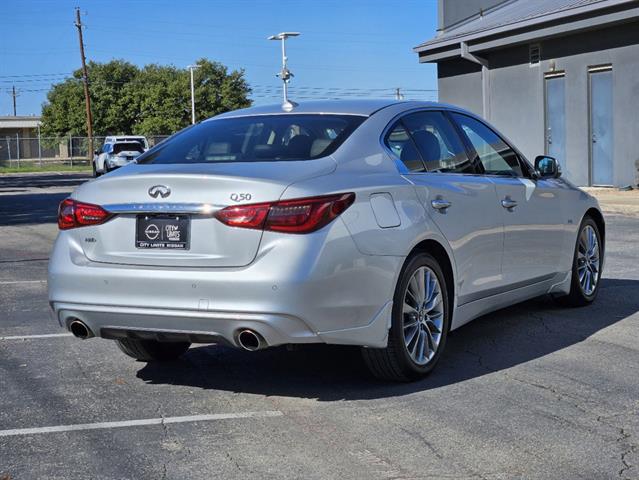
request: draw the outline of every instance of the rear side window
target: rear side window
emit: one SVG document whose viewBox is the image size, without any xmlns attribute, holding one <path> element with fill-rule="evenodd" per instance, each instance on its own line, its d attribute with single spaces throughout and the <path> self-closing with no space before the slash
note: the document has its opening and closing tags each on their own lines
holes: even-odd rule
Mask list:
<svg viewBox="0 0 639 480">
<path fill-rule="evenodd" d="M 398 122 L 386 137 L 385 142 L 387 146 L 402 162 L 409 171 L 414 172 L 424 172 L 425 168 L 420 155 L 416 147 L 407 130 L 401 122 Z"/>
<path fill-rule="evenodd" d="M 463 144 L 451 124 L 441 111 L 424 111 L 403 116 L 402 122 L 408 130 L 423 161 L 427 171 L 442 173 L 474 173 L 474 169 L 467 155 Z"/>
<path fill-rule="evenodd" d="M 326 156 L 334 152 L 353 131 L 364 121 L 366 117 L 350 115 L 289 114 L 287 115 L 269 115 L 222 119 L 208 121 L 187 129 L 162 143 L 137 159 L 139 163 L 195 163 L 254 162 L 309 160 Z"/>
</svg>

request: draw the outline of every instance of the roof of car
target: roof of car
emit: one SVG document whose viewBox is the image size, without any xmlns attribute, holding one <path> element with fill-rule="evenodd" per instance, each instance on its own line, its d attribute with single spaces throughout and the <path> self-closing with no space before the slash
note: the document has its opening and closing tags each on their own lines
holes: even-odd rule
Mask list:
<svg viewBox="0 0 639 480">
<path fill-rule="evenodd" d="M 107 136 L 104 141 L 121 141 L 134 140 L 145 139 L 147 138 L 141 135 L 119 135 L 115 136 Z"/>
<path fill-rule="evenodd" d="M 392 105 L 404 102 L 390 99 L 361 99 L 356 100 L 329 100 L 302 102 L 290 111 L 285 111 L 281 104 L 263 105 L 227 112 L 212 118 L 214 119 L 259 115 L 282 114 L 320 113 L 327 114 L 345 114 L 369 116 L 379 110 Z M 431 102 L 419 102 L 425 105 L 437 105 Z M 406 103 L 416 103 L 414 102 L 405 102 Z"/>
</svg>

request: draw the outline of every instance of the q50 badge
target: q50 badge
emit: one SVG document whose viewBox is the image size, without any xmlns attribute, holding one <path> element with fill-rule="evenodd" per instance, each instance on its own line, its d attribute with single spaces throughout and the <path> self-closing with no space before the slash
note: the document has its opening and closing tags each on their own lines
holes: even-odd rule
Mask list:
<svg viewBox="0 0 639 480">
<path fill-rule="evenodd" d="M 250 201 L 252 197 L 250 193 L 233 193 L 230 195 L 230 199 L 235 202 Z"/>
</svg>

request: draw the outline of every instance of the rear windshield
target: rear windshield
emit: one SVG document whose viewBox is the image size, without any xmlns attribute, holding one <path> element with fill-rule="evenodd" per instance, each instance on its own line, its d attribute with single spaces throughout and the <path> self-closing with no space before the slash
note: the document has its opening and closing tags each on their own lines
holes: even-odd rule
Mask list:
<svg viewBox="0 0 639 480">
<path fill-rule="evenodd" d="M 120 143 L 115 143 L 113 146 L 113 154 L 118 154 L 122 152 L 140 152 L 140 153 L 144 152 L 143 146 L 139 142 L 135 141 L 134 142 Z"/>
<path fill-rule="evenodd" d="M 255 162 L 309 160 L 329 155 L 364 121 L 366 117 L 350 115 L 324 115 L 290 114 L 288 115 L 271 115 L 221 119 L 204 122 L 187 129 L 164 142 L 140 157 L 137 163 L 208 163 L 231 162 Z"/>
</svg>

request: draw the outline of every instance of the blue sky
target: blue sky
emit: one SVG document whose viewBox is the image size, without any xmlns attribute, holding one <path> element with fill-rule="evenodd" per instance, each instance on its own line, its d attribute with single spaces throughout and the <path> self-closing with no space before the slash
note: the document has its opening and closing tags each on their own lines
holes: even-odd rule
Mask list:
<svg viewBox="0 0 639 480">
<path fill-rule="evenodd" d="M 279 44 L 265 40 L 267 36 L 282 31 L 300 31 L 303 35 L 288 42 L 289 69 L 296 75 L 290 86 L 313 88 L 311 96 L 339 96 L 349 92 L 328 89 L 351 89 L 359 95 L 388 96 L 396 86 L 405 89 L 407 98 L 435 99 L 436 71 L 433 65 L 419 64 L 412 47 L 434 35 L 437 21 L 436 0 L 141 0 L 133 1 L 73 0 L 4 0 L 0 20 L 0 115 L 12 114 L 11 96 L 7 93 L 13 84 L 19 90 L 18 115 L 39 114 L 49 86 L 80 66 L 77 33 L 74 23 L 74 6 L 80 6 L 83 13 L 82 20 L 86 25 L 85 38 L 87 59 L 104 62 L 114 58 L 124 59 L 139 65 L 150 63 L 167 64 L 183 67 L 202 57 L 222 62 L 231 68 L 244 68 L 247 79 L 254 89 L 254 103 L 279 102 L 279 81 L 274 75 L 280 68 Z"/>
</svg>

